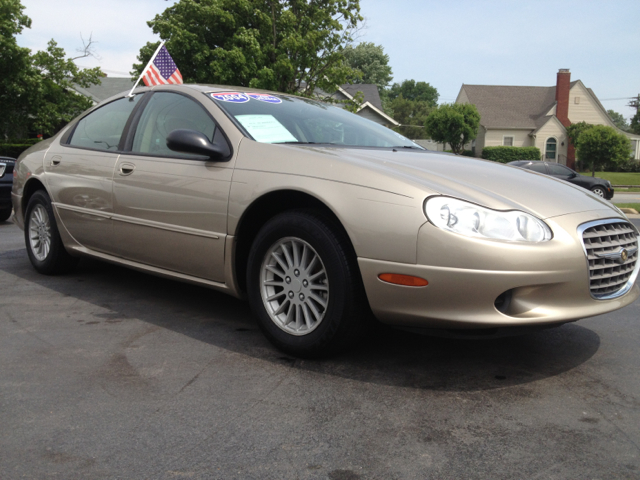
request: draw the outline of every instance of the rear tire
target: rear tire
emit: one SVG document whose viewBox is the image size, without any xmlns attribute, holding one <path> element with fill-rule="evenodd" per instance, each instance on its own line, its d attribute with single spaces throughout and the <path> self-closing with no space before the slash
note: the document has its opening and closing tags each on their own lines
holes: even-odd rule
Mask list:
<svg viewBox="0 0 640 480">
<path fill-rule="evenodd" d="M 28 203 L 25 216 L 25 240 L 27 252 L 31 263 L 38 272 L 47 275 L 66 273 L 72 270 L 78 264 L 78 258 L 72 257 L 66 250 L 60 237 L 50 199 L 46 191 L 40 190 L 33 194 Z"/>
<path fill-rule="evenodd" d="M 268 339 L 278 348 L 292 355 L 309 358 L 329 355 L 345 349 L 362 336 L 368 323 L 368 308 L 358 266 L 347 236 L 329 219 L 315 212 L 305 211 L 293 211 L 280 214 L 269 221 L 260 231 L 254 241 L 248 261 L 247 276 L 248 295 L 251 307 L 258 319 L 259 326 Z"/>
</svg>

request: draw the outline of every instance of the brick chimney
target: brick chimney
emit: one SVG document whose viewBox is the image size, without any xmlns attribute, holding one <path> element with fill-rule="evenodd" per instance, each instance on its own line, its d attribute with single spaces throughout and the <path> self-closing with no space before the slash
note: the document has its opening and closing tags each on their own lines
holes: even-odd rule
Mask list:
<svg viewBox="0 0 640 480">
<path fill-rule="evenodd" d="M 556 94 L 555 98 L 557 103 L 556 110 L 556 116 L 565 127 L 568 127 L 571 123 L 568 118 L 570 82 L 571 73 L 569 69 L 560 69 L 557 74 Z"/>
<path fill-rule="evenodd" d="M 557 74 L 556 93 L 555 99 L 557 103 L 556 108 L 556 116 L 566 129 L 571 123 L 568 117 L 570 86 L 570 81 L 571 75 L 569 69 L 559 69 Z M 571 168 L 575 168 L 575 147 L 568 139 L 567 158 L 567 166 Z"/>
</svg>

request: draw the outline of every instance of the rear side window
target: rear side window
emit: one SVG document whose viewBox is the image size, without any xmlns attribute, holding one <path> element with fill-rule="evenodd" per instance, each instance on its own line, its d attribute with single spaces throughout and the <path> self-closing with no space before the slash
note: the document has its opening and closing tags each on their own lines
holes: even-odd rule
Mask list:
<svg viewBox="0 0 640 480">
<path fill-rule="evenodd" d="M 549 165 L 549 167 L 551 175 L 557 175 L 566 176 L 570 175 L 574 172 L 568 168 L 561 165 L 557 165 L 553 164 L 555 165 Z"/>
<path fill-rule="evenodd" d="M 177 129 L 189 129 L 201 132 L 211 141 L 213 141 L 215 130 L 215 123 L 202 106 L 193 100 L 185 96 L 172 93 L 160 92 L 154 94 L 146 106 L 138 124 L 134 138 L 132 152 L 147 154 L 155 156 L 174 156 L 199 158 L 201 156 L 175 152 L 169 149 L 166 144 L 166 138 L 168 134 Z"/>
<path fill-rule="evenodd" d="M 79 121 L 68 143 L 69 145 L 89 149 L 98 150 L 117 151 L 119 142 L 130 114 L 142 95 L 137 95 L 132 98 L 123 98 L 115 101 L 103 106 L 89 114 Z"/>
<path fill-rule="evenodd" d="M 547 172 L 544 164 L 542 163 L 534 163 L 527 165 L 525 168 L 529 169 L 536 172 L 546 174 Z"/>
</svg>

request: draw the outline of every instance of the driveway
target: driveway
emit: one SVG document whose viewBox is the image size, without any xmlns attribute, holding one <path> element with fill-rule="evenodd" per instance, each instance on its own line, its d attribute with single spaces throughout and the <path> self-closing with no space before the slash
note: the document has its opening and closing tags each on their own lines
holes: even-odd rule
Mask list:
<svg viewBox="0 0 640 480">
<path fill-rule="evenodd" d="M 256 328 L 247 304 L 222 294 L 92 261 L 82 261 L 76 273 L 58 277 L 40 276 L 30 266 L 18 227 L 0 222 L 0 469 L 2 480 L 24 478 L 121 479 L 493 479 L 640 478 L 640 301 L 614 313 L 519 337 L 479 341 L 440 339 L 380 328 L 360 349 L 326 361 L 303 361 L 286 356 L 271 347 Z"/>
</svg>

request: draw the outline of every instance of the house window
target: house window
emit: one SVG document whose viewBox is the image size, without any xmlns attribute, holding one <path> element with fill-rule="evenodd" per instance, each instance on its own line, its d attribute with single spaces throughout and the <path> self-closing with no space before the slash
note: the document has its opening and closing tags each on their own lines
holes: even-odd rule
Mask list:
<svg viewBox="0 0 640 480">
<path fill-rule="evenodd" d="M 554 138 L 549 138 L 546 143 L 545 154 L 545 159 L 547 160 L 556 161 L 557 140 Z"/>
<path fill-rule="evenodd" d="M 503 139 L 503 146 L 513 146 L 514 137 L 512 136 L 504 136 Z"/>
</svg>

